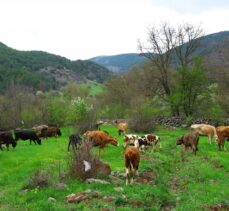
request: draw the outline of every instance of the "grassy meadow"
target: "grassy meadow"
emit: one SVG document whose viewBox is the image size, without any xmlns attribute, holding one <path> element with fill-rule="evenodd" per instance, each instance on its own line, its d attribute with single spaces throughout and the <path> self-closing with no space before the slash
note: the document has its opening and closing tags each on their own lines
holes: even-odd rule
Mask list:
<svg viewBox="0 0 229 211">
<path fill-rule="evenodd" d="M 43 211 L 48 210 L 105 210 L 105 208 L 112 210 L 201 210 L 205 209 L 209 206 L 217 204 L 229 204 L 229 152 L 219 151 L 215 143 L 209 145 L 206 137 L 200 137 L 198 156 L 193 156 L 191 150 L 184 154 L 181 153 L 181 146 L 175 146 L 176 138 L 182 135 L 186 131 L 183 129 L 168 130 L 160 128 L 155 133 L 161 137 L 162 149 L 158 145 L 154 151 L 150 149 L 141 154 L 141 159 L 139 173 L 139 179 L 146 173 L 150 173 L 150 177 L 142 180 L 142 183 L 138 183 L 131 186 L 126 186 L 124 178 L 120 178 L 124 181 L 120 184 L 101 185 L 103 184 L 89 184 L 73 179 L 68 176 L 67 162 L 69 157 L 67 151 L 68 137 L 72 130 L 71 128 L 63 128 L 61 137 L 44 140 L 41 145 L 30 145 L 28 141 L 19 141 L 15 151 L 11 147 L 9 151 L 0 151 L 0 210 L 9 211 L 20 210 L 39 210 Z M 101 159 L 111 166 L 112 171 L 124 172 L 124 163 L 123 150 L 122 146 L 116 147 L 109 145 L 104 152 L 101 152 Z M 23 191 L 31 177 L 37 169 L 48 170 L 51 172 L 51 181 L 47 187 L 41 188 L 34 188 L 27 191 Z M 88 190 L 97 191 L 101 197 L 90 200 L 84 201 L 78 204 L 66 204 L 66 196 L 72 193 Z M 54 187 L 54 183 L 59 180 L 58 173 L 60 169 L 66 173 L 64 183 L 68 185 L 68 189 L 59 190 Z M 117 137 L 121 145 L 122 143 L 122 136 L 118 137 L 117 130 L 114 126 L 104 126 L 100 129 L 107 130 L 110 134 Z M 49 197 L 55 198 L 57 202 L 48 202 Z M 122 191 L 115 191 L 115 187 L 123 187 Z M 94 153 L 98 154 L 98 149 L 94 147 Z M 110 177 L 104 179 L 111 182 Z"/>
</svg>

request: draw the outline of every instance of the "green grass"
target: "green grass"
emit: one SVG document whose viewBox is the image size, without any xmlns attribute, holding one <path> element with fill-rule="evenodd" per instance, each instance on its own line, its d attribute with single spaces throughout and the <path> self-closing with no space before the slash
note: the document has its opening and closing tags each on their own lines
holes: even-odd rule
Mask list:
<svg viewBox="0 0 229 211">
<path fill-rule="evenodd" d="M 90 94 L 88 95 L 93 96 L 94 96 L 103 92 L 105 88 L 103 84 L 92 81 L 88 81 L 87 84 L 88 87 L 90 87 Z"/>
<path fill-rule="evenodd" d="M 108 185 L 94 184 L 89 184 L 67 177 L 65 181 L 69 188 L 65 190 L 57 190 L 53 188 L 53 183 L 58 180 L 58 173 L 59 165 L 67 174 L 67 162 L 69 155 L 67 151 L 68 136 L 71 132 L 71 129 L 65 127 L 61 138 L 51 138 L 44 140 L 41 146 L 35 145 L 28 142 L 19 141 L 18 145 L 14 151 L 11 147 L 9 151 L 0 151 L 0 210 L 9 211 L 16 210 L 98 210 L 101 208 L 114 208 L 117 210 L 160 210 L 163 208 L 168 208 L 176 210 L 202 210 L 204 207 L 220 203 L 229 203 L 229 152 L 218 151 L 216 144 L 209 145 L 206 137 L 200 137 L 199 150 L 196 157 L 189 151 L 181 158 L 181 147 L 175 145 L 176 138 L 182 135 L 185 131 L 181 129 L 170 131 L 161 129 L 155 132 L 161 137 L 161 141 L 163 148 L 156 147 L 155 153 L 150 148 L 145 154 L 141 154 L 140 175 L 147 170 L 154 173 L 155 177 L 153 177 L 154 185 L 140 184 L 136 184 L 132 186 L 126 186 L 123 179 L 123 184 L 119 185 L 112 184 Z M 110 165 L 113 171 L 119 171 L 124 172 L 124 160 L 122 147 L 115 147 L 109 144 L 105 151 L 101 153 L 101 159 Z M 30 178 L 37 169 L 49 169 L 52 173 L 52 178 L 48 187 L 44 188 L 35 188 L 24 193 L 20 192 L 27 185 Z M 87 190 L 88 189 L 98 191 L 102 197 L 78 204 L 65 204 L 67 194 L 69 194 Z M 116 128 L 112 126 L 103 126 L 102 128 L 117 138 L 122 145 L 122 137 L 118 137 Z M 115 187 L 123 187 L 124 191 L 120 193 L 114 190 Z M 56 203 L 48 202 L 48 197 L 53 197 L 57 200 Z M 102 198 L 105 197 L 112 197 L 111 201 L 107 202 Z M 98 154 L 98 149 L 94 148 L 94 153 Z"/>
</svg>

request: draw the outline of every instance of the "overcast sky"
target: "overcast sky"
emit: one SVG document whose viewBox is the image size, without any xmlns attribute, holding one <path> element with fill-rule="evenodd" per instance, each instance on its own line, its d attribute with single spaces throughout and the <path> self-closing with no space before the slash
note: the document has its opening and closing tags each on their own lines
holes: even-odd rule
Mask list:
<svg viewBox="0 0 229 211">
<path fill-rule="evenodd" d="M 133 52 L 137 52 L 137 39 L 145 41 L 148 27 L 167 21 L 174 25 L 181 23 L 188 22 L 197 25 L 202 24 L 206 34 L 229 30 L 229 0 L 0 0 L 0 42 L 2 42 L 10 47 L 20 50 L 40 50 L 66 57 L 72 60 L 81 59 L 87 59 L 95 56 L 104 55 L 110 55 Z"/>
</svg>

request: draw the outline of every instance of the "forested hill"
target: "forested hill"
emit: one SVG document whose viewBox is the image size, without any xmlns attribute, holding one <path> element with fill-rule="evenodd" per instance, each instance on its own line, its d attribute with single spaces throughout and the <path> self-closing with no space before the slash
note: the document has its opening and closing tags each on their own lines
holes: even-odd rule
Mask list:
<svg viewBox="0 0 229 211">
<path fill-rule="evenodd" d="M 107 68 L 113 72 L 117 73 L 121 73 L 126 71 L 131 68 L 146 61 L 147 59 L 144 57 L 136 53 L 131 53 L 127 54 L 122 54 L 111 56 L 100 56 L 92 58 L 90 60 Z"/>
<path fill-rule="evenodd" d="M 210 68 L 229 68 L 229 31 L 222 31 L 224 32 L 220 32 L 212 34 L 207 35 L 201 38 L 200 46 L 197 49 L 194 54 L 197 55 L 201 55 L 204 59 L 205 65 Z M 114 72 L 119 73 L 125 72 L 126 71 L 131 68 L 144 62 L 148 60 L 142 56 L 141 55 L 132 53 L 134 54 L 123 54 L 111 56 L 100 56 L 89 59 L 109 69 Z"/>
<path fill-rule="evenodd" d="M 109 70 L 91 61 L 87 60 L 83 61 L 83 60 L 72 61 L 66 58 L 45 52 L 39 51 L 19 51 L 11 48 L 0 42 L 0 87 L 1 91 L 12 81 L 26 85 L 34 87 L 36 89 L 56 89 L 70 81 L 74 81 L 81 82 L 88 80 L 93 80 L 98 82 L 102 82 L 111 76 L 113 74 Z"/>
</svg>

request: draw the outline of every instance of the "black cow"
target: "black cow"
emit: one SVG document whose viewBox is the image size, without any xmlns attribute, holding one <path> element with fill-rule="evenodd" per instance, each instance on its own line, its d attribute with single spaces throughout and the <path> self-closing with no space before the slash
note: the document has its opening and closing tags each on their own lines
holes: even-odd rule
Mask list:
<svg viewBox="0 0 229 211">
<path fill-rule="evenodd" d="M 15 135 L 15 139 L 16 141 L 20 139 L 23 140 L 30 140 L 30 145 L 32 141 L 36 144 L 37 142 L 40 146 L 41 142 L 41 140 L 37 135 L 35 131 L 31 130 L 16 130 L 14 131 Z"/>
<path fill-rule="evenodd" d="M 81 144 L 81 140 L 82 140 L 78 134 L 73 134 L 69 136 L 69 137 L 68 152 L 71 144 L 73 150 L 77 149 L 75 150 L 77 150 Z"/>
<path fill-rule="evenodd" d="M 2 144 L 5 144 L 7 146 L 7 150 L 9 150 L 9 145 L 11 144 L 13 148 L 15 148 L 17 144 L 17 143 L 14 139 L 12 133 L 9 131 L 3 131 L 5 132 L 0 132 L 0 148 L 2 151 Z"/>
</svg>

